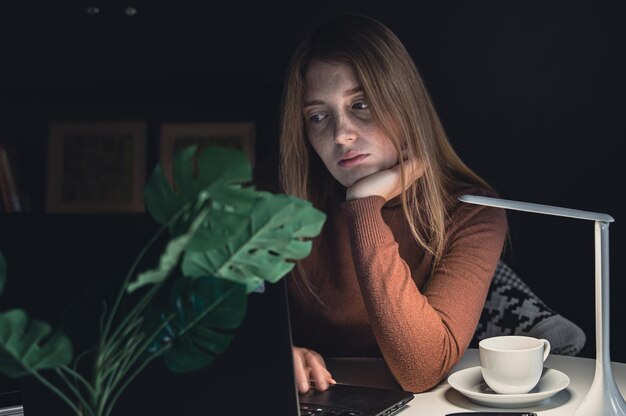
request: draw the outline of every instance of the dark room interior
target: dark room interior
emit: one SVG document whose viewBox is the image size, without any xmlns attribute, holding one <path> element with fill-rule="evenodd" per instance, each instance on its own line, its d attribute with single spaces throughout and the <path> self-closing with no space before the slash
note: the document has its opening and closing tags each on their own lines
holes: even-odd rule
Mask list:
<svg viewBox="0 0 626 416">
<path fill-rule="evenodd" d="M 293 49 L 318 20 L 337 11 L 353 11 L 374 17 L 390 27 L 407 46 L 424 80 L 452 144 L 463 160 L 495 188 L 502 198 L 604 213 L 616 219 L 610 226 L 610 302 L 611 360 L 626 363 L 626 256 L 626 170 L 622 143 L 626 138 L 626 85 L 626 4 L 622 1 L 545 1 L 541 2 L 465 1 L 323 1 L 312 4 L 295 2 L 220 2 L 219 7 L 192 0 L 76 0 L 56 2 L 40 1 L 0 2 L 0 138 L 11 163 L 21 208 L 0 211 L 0 249 L 7 259 L 8 282 L 0 301 L 0 311 L 26 305 L 31 315 L 55 323 L 74 315 L 70 327 L 84 335 L 96 331 L 91 322 L 82 322 L 72 310 L 98 310 L 102 293 L 111 294 L 110 281 L 121 280 L 138 252 L 157 227 L 147 213 L 130 209 L 105 212 L 76 212 L 51 209 L 49 202 L 51 153 L 49 145 L 51 123 L 85 121 L 140 121 L 145 127 L 145 179 L 160 160 L 162 123 L 253 122 L 255 126 L 255 162 L 276 165 L 278 153 L 278 117 L 285 71 Z M 584 329 L 588 341 L 579 356 L 595 358 L 593 226 L 591 222 L 508 211 L 510 242 L 502 256 L 546 304 Z M 13 382 L 0 377 L 0 388 Z"/>
</svg>

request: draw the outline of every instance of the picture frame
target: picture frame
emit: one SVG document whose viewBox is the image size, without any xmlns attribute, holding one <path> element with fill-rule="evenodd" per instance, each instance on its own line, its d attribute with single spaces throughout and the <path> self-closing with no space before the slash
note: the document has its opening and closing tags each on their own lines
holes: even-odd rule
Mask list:
<svg viewBox="0 0 626 416">
<path fill-rule="evenodd" d="M 249 159 L 251 166 L 255 164 L 256 123 L 251 121 L 244 121 L 240 122 L 174 122 L 162 123 L 160 127 L 160 161 L 165 175 L 171 183 L 172 179 L 171 171 L 172 167 L 172 158 L 175 153 L 183 148 L 193 145 L 198 145 L 195 157 L 201 153 L 207 146 L 214 145 L 236 149 L 242 151 Z"/>
<path fill-rule="evenodd" d="M 78 121 L 51 121 L 48 127 L 48 149 L 45 212 L 52 213 L 89 214 L 94 213 L 140 213 L 145 211 L 143 200 L 143 190 L 146 179 L 146 146 L 147 122 L 140 120 L 82 120 Z"/>
</svg>

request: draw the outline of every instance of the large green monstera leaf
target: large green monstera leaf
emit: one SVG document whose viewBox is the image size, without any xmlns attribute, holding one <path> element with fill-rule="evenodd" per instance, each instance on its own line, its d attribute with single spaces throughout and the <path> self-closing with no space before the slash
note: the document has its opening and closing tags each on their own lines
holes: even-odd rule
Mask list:
<svg viewBox="0 0 626 416">
<path fill-rule="evenodd" d="M 239 284 L 209 276 L 196 279 L 183 278 L 176 281 L 173 285 L 169 302 L 165 307 L 154 307 L 145 315 L 147 332 L 150 333 L 163 324 L 167 323 L 153 341 L 148 349 L 148 353 L 153 353 L 169 345 L 170 347 L 164 355 L 164 362 L 172 371 L 182 373 L 201 369 L 209 365 L 217 355 L 223 352 L 229 345 L 233 337 L 233 330 L 239 327 L 245 315 L 247 297 L 244 286 Z"/>
<path fill-rule="evenodd" d="M 148 211 L 156 221 L 162 224 L 170 224 L 171 236 L 176 236 L 187 232 L 191 223 L 207 204 L 217 213 L 224 212 L 234 215 L 246 215 L 254 200 L 254 191 L 249 188 L 243 188 L 243 184 L 250 182 L 252 177 L 250 164 L 243 153 L 236 150 L 212 146 L 205 149 L 198 159 L 198 168 L 194 169 L 193 157 L 196 151 L 196 146 L 183 149 L 174 155 L 172 173 L 174 188 L 168 181 L 160 164 L 156 167 L 144 191 L 144 199 Z M 238 232 L 243 223 L 235 220 L 222 221 L 218 215 L 210 214 L 204 228 L 212 230 L 213 234 L 222 238 L 214 243 L 220 245 L 221 240 Z"/>
<path fill-rule="evenodd" d="M 47 323 L 36 320 L 30 320 L 24 311 L 20 309 L 15 309 L 0 314 L 0 372 L 10 377 L 22 377 L 33 373 L 39 370 L 53 368 L 69 364 L 72 358 L 72 346 L 70 340 L 58 330 L 51 335 L 51 327 Z"/>
<path fill-rule="evenodd" d="M 307 202 L 294 197 L 258 191 L 247 185 L 251 178 L 250 167 L 243 153 L 229 149 L 209 148 L 200 156 L 196 172 L 191 168 L 195 148 L 188 148 L 175 155 L 173 174 L 174 188 L 168 183 L 163 172 L 157 167 L 145 191 L 146 203 L 150 212 L 158 222 L 170 225 L 171 238 L 162 255 L 158 267 L 143 273 L 128 287 L 130 291 L 147 284 L 166 283 L 171 287 L 169 306 L 155 308 L 154 303 L 144 316 L 147 324 L 145 333 L 150 334 L 164 325 L 147 353 L 156 353 L 166 348 L 165 364 L 174 371 L 185 372 L 201 368 L 207 365 L 229 345 L 232 335 L 227 331 L 234 331 L 240 324 L 245 314 L 246 296 L 264 281 L 275 283 L 294 267 L 294 260 L 306 257 L 311 249 L 310 238 L 318 236 L 326 216 Z M 180 262 L 182 256 L 182 266 L 172 282 L 163 282 Z"/>
<path fill-rule="evenodd" d="M 250 213 L 246 227 L 236 236 L 222 246 L 211 250 L 186 252 L 183 259 L 182 271 L 185 276 L 195 277 L 213 275 L 244 284 L 249 294 L 264 281 L 276 282 L 291 270 L 295 264 L 292 260 L 302 259 L 310 253 L 312 242 L 305 240 L 319 234 L 326 216 L 314 208 L 310 203 L 291 196 L 258 192 L 259 196 Z"/>
</svg>

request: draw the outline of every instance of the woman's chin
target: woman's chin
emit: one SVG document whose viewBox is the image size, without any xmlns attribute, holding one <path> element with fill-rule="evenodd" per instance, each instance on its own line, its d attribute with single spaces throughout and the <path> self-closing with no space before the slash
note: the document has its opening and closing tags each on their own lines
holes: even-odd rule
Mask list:
<svg viewBox="0 0 626 416">
<path fill-rule="evenodd" d="M 348 188 L 355 184 L 356 183 L 361 179 L 368 175 L 358 175 L 360 176 L 351 177 L 335 178 L 343 187 Z"/>
<path fill-rule="evenodd" d="M 350 187 L 362 179 L 373 174 L 378 172 L 380 169 L 365 168 L 365 167 L 361 169 L 356 167 L 349 172 L 344 172 L 340 175 L 333 176 L 339 183 L 346 188 Z"/>
</svg>

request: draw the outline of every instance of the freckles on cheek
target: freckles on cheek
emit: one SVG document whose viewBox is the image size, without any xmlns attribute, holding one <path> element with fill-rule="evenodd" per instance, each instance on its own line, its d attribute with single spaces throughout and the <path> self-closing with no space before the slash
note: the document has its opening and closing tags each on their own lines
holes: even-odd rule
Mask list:
<svg viewBox="0 0 626 416">
<path fill-rule="evenodd" d="M 320 146 L 318 142 L 317 144 L 318 145 L 314 144 L 312 146 L 318 156 L 322 161 L 325 165 L 327 163 L 328 155 L 327 156 L 328 151 L 326 150 L 324 146 Z"/>
<path fill-rule="evenodd" d="M 313 138 L 307 138 L 308 142 L 316 154 L 322 159 L 323 159 L 323 150 L 320 146 L 319 141 L 318 141 Z"/>
<path fill-rule="evenodd" d="M 319 153 L 322 148 L 323 150 L 323 142 L 324 144 L 323 136 L 315 129 L 310 127 L 306 129 L 307 140 L 315 150 Z"/>
</svg>

